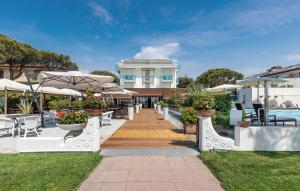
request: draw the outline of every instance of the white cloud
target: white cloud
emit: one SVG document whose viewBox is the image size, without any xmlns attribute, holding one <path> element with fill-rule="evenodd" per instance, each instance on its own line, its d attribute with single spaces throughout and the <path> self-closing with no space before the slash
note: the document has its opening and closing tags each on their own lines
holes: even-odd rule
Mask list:
<svg viewBox="0 0 300 191">
<path fill-rule="evenodd" d="M 300 62 L 300 53 L 298 54 L 290 54 L 286 56 L 285 57 L 286 60 L 292 61 L 296 61 Z"/>
<path fill-rule="evenodd" d="M 136 53 L 134 57 L 134 58 L 139 59 L 168 59 L 173 55 L 179 51 L 179 43 L 167 43 L 169 44 L 164 44 L 160 46 L 152 46 L 142 47 L 140 52 Z"/>
<path fill-rule="evenodd" d="M 93 15 L 101 19 L 104 23 L 109 24 L 113 22 L 113 18 L 111 14 L 102 6 L 96 2 L 94 1 L 89 1 L 88 4 L 88 6 L 92 9 L 93 13 Z"/>
</svg>

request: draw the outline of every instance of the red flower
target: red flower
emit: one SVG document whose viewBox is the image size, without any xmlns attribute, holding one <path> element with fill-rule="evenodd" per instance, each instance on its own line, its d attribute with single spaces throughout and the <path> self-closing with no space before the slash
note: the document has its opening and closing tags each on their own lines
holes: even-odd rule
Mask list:
<svg viewBox="0 0 300 191">
<path fill-rule="evenodd" d="M 56 115 L 58 117 L 60 117 L 66 113 L 62 112 L 57 112 Z"/>
</svg>

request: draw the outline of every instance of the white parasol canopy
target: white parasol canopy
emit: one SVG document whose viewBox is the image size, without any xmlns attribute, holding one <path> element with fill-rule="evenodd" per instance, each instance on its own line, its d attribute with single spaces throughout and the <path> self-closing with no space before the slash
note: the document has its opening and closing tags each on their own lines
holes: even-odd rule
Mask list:
<svg viewBox="0 0 300 191">
<path fill-rule="evenodd" d="M 221 91 L 232 90 L 237 89 L 242 87 L 241 85 L 231 84 L 224 84 L 222 85 L 216 86 L 212 88 L 208 88 L 207 91 L 212 92 L 217 92 Z"/>
<path fill-rule="evenodd" d="M 265 125 L 269 124 L 268 123 L 268 120 L 269 96 L 268 94 L 269 90 L 270 83 L 284 83 L 289 81 L 282 79 L 278 78 L 264 77 L 259 77 L 257 78 L 252 78 L 244 80 L 241 80 L 237 82 L 237 84 L 242 85 L 257 85 L 258 90 L 257 95 L 257 100 L 259 100 L 259 84 L 262 83 L 263 83 L 264 89 L 264 113 Z"/>
<path fill-rule="evenodd" d="M 93 89 L 93 90 L 101 88 L 102 84 L 110 83 L 115 79 L 111 76 L 105 76 L 95 75 L 84 73 L 77 71 L 60 72 L 46 71 L 42 71 L 38 76 L 39 81 L 42 86 L 50 86 L 60 88 L 71 88 L 78 89 L 82 90 Z"/>
<path fill-rule="evenodd" d="M 60 89 L 60 92 L 61 90 L 64 95 L 77 96 L 81 96 L 82 95 L 81 92 L 71 89 L 66 88 Z"/>
<path fill-rule="evenodd" d="M 34 91 L 40 93 L 46 94 L 59 95 L 65 95 L 60 89 L 52 87 L 44 87 L 37 85 L 39 84 L 36 84 L 32 85 Z"/>
<path fill-rule="evenodd" d="M 138 94 L 138 93 L 134 91 L 130 91 L 125 89 L 117 91 L 103 91 L 102 94 L 107 95 L 130 95 L 130 96 Z"/>
</svg>

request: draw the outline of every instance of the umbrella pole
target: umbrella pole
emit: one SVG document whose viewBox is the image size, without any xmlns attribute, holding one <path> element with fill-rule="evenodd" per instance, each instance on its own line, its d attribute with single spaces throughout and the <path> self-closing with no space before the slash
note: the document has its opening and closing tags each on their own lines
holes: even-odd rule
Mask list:
<svg viewBox="0 0 300 191">
<path fill-rule="evenodd" d="M 268 124 L 268 107 L 269 109 L 268 104 L 269 100 L 268 99 L 268 93 L 269 95 L 268 88 L 269 90 L 267 81 L 264 81 L 264 89 L 265 87 L 264 92 L 265 97 L 264 102 L 264 118 L 265 126 L 269 125 Z"/>
<path fill-rule="evenodd" d="M 42 112 L 43 108 L 43 100 L 44 96 L 42 92 L 40 94 L 40 109 Z"/>
<path fill-rule="evenodd" d="M 4 114 L 7 114 L 7 89 L 5 86 L 4 93 Z"/>
</svg>

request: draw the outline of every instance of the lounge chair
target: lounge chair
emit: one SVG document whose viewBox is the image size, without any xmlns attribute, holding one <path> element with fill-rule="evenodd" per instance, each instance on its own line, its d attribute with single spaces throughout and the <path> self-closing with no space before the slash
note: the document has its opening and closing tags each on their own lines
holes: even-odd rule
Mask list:
<svg viewBox="0 0 300 191">
<path fill-rule="evenodd" d="M 241 110 L 244 111 L 242 104 L 238 102 L 235 102 L 235 106 L 237 110 Z M 247 112 L 245 112 L 246 116 L 246 118 L 251 118 L 252 114 L 253 113 Z"/>
<path fill-rule="evenodd" d="M 265 117 L 264 114 L 264 109 L 262 104 L 253 104 L 253 106 L 256 116 L 254 115 L 252 115 L 252 119 L 251 117 L 252 122 L 256 120 L 260 123 L 263 124 L 265 120 L 264 121 Z M 294 122 L 296 127 L 297 125 L 297 120 L 295 118 L 289 117 L 279 117 L 275 115 L 268 115 L 268 121 L 275 124 L 276 127 L 278 122 L 283 123 L 284 126 L 286 122 Z"/>
<path fill-rule="evenodd" d="M 15 129 L 16 131 L 15 125 L 15 121 L 11 119 L 0 119 L 0 131 L 4 131 L 8 133 L 8 134 L 12 134 L 13 138 L 15 135 Z"/>
<path fill-rule="evenodd" d="M 114 111 L 107 111 L 109 112 L 102 113 L 100 117 L 100 124 L 101 128 L 104 124 L 112 125 L 112 121 L 111 118 L 112 120 L 112 115 Z"/>
</svg>

